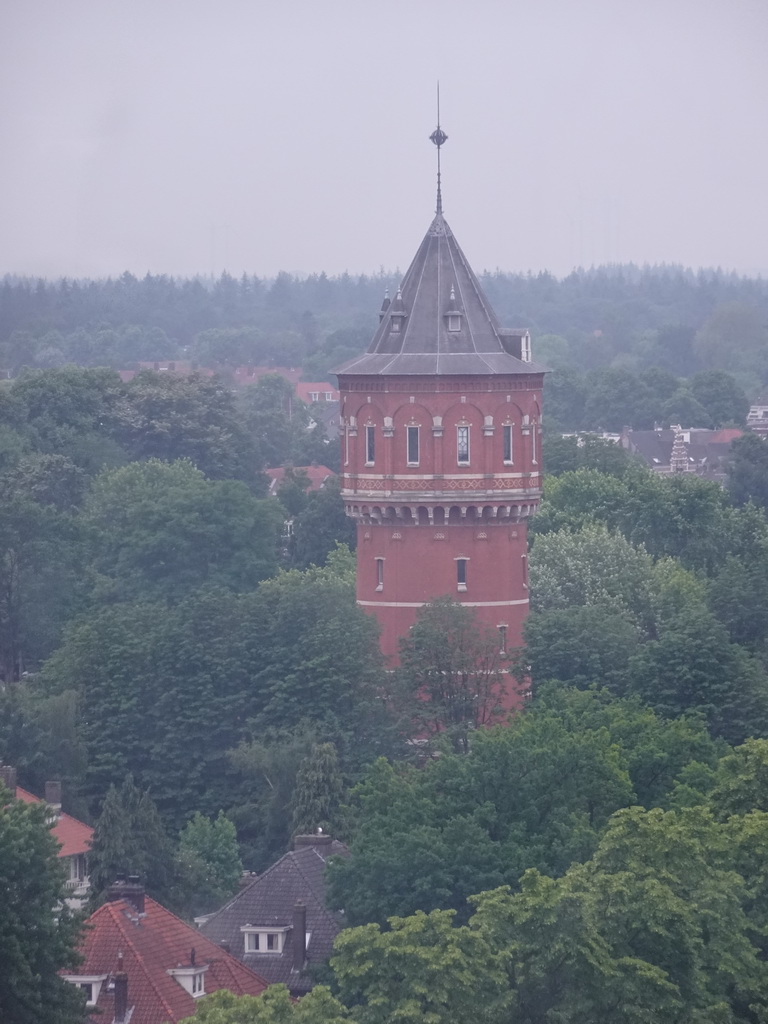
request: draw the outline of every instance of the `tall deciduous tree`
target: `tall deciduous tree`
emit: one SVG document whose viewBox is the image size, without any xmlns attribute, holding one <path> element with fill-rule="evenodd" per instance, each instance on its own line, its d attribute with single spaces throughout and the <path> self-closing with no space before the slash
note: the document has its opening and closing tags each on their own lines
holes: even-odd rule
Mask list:
<svg viewBox="0 0 768 1024">
<path fill-rule="evenodd" d="M 49 810 L 45 804 L 29 805 L 9 798 L 8 792 L 0 785 L 0 961 L 0 1020 L 13 1024 L 79 1024 L 85 1011 L 83 995 L 78 989 L 64 981 L 57 973 L 64 968 L 75 969 L 77 962 L 76 945 L 80 930 L 80 922 L 65 902 L 64 871 L 58 856 L 58 844 L 50 832 Z"/>
<path fill-rule="evenodd" d="M 182 905 L 190 916 L 207 913 L 216 909 L 238 891 L 242 870 L 238 848 L 236 828 L 221 810 L 217 817 L 212 819 L 196 812 L 180 833 L 177 853 L 178 905 Z"/>
<path fill-rule="evenodd" d="M 470 734 L 477 726 L 491 724 L 502 716 L 501 689 L 503 682 L 504 653 L 498 632 L 479 623 L 473 610 L 446 597 L 437 599 L 422 607 L 408 635 L 401 640 L 399 674 L 403 692 L 410 700 L 409 709 L 418 728 L 434 738 L 444 734 L 455 750 L 467 751 Z"/>
<path fill-rule="evenodd" d="M 91 566 L 107 595 L 123 600 L 151 596 L 178 599 L 191 589 L 209 583 L 247 591 L 276 570 L 279 533 L 282 527 L 280 511 L 274 502 L 254 499 L 244 484 L 236 481 L 210 481 L 188 459 L 171 463 L 151 459 L 102 474 L 95 482 L 84 513 L 91 532 Z"/>
</svg>

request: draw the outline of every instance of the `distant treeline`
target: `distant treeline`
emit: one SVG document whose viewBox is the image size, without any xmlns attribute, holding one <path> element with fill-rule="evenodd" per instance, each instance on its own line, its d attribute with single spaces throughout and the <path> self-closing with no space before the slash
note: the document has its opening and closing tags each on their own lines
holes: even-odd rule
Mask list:
<svg viewBox="0 0 768 1024">
<path fill-rule="evenodd" d="M 124 368 L 143 360 L 185 358 L 209 366 L 272 364 L 303 366 L 305 379 L 324 379 L 331 367 L 363 349 L 371 338 L 385 289 L 396 287 L 396 276 L 383 273 L 374 276 L 317 274 L 302 278 L 282 273 L 270 281 L 252 276 L 184 279 L 151 274 L 139 279 L 127 272 L 117 279 L 49 281 L 6 277 L 0 287 L 0 366 L 15 376 L 23 366 L 51 368 L 70 362 Z M 534 338 L 534 357 L 553 369 L 583 372 L 607 369 L 638 371 L 658 367 L 686 380 L 703 371 L 722 370 L 732 374 L 748 397 L 754 397 L 768 381 L 768 282 L 713 270 L 694 272 L 675 266 L 643 267 L 624 265 L 576 271 L 561 280 L 547 273 L 523 275 L 498 272 L 483 275 L 482 282 L 503 324 L 529 328 Z"/>
</svg>

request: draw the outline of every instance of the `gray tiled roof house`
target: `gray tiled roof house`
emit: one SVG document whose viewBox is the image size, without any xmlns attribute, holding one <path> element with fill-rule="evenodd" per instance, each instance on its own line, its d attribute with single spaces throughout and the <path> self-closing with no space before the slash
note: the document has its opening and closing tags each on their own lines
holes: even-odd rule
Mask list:
<svg viewBox="0 0 768 1024">
<path fill-rule="evenodd" d="M 342 926 L 340 915 L 327 909 L 325 902 L 325 861 L 331 855 L 348 855 L 348 847 L 326 835 L 296 836 L 293 850 L 287 853 L 202 924 L 200 930 L 207 938 L 221 945 L 271 984 L 285 983 L 293 995 L 305 994 L 313 985 L 311 966 L 325 962 L 331 954 L 334 941 Z M 305 934 L 304 951 L 296 943 L 296 938 L 303 930 Z"/>
</svg>

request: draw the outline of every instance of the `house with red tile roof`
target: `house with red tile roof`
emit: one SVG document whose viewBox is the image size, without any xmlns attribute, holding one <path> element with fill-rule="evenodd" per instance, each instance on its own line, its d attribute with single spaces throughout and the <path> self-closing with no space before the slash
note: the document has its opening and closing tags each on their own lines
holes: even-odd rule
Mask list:
<svg viewBox="0 0 768 1024">
<path fill-rule="evenodd" d="M 68 901 L 76 910 L 81 907 L 89 892 L 89 883 L 87 857 L 90 850 L 94 829 L 65 813 L 61 809 L 61 783 L 57 781 L 50 781 L 45 783 L 45 796 L 44 801 L 48 804 L 55 819 L 51 832 L 60 844 L 59 857 L 67 861 L 68 874 L 66 885 L 69 894 Z M 43 802 L 42 799 L 16 785 L 16 770 L 8 766 L 0 766 L 0 780 L 15 798 L 29 804 Z"/>
<path fill-rule="evenodd" d="M 145 894 L 136 875 L 116 882 L 108 891 L 107 902 L 88 918 L 80 948 L 83 959 L 76 972 L 62 972 L 65 979 L 85 990 L 92 1019 L 118 1024 L 173 1024 L 194 1014 L 198 998 L 224 988 L 238 995 L 261 995 L 268 983 L 226 950 L 201 934 Z"/>
<path fill-rule="evenodd" d="M 340 400 L 339 390 L 327 382 L 300 382 L 295 383 L 296 391 L 299 398 L 307 404 L 318 403 L 338 403 Z"/>
<path fill-rule="evenodd" d="M 309 480 L 308 491 L 316 491 L 321 489 L 329 479 L 337 475 L 326 466 L 314 464 L 309 466 L 292 467 L 295 473 L 306 473 Z M 263 470 L 270 480 L 268 494 L 272 497 L 276 496 L 286 473 L 286 467 L 277 467 Z"/>
</svg>

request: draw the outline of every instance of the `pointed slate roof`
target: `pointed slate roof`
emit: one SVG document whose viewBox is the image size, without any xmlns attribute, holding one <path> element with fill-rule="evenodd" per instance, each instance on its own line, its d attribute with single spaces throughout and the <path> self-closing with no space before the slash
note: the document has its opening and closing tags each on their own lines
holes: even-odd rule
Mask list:
<svg viewBox="0 0 768 1024">
<path fill-rule="evenodd" d="M 215 943 L 228 942 L 232 953 L 270 984 L 281 982 L 286 984 L 294 995 L 309 991 L 313 983 L 311 967 L 327 960 L 331 954 L 334 941 L 342 926 L 341 917 L 326 907 L 325 860 L 332 855 L 349 855 L 345 845 L 327 836 L 321 841 L 288 852 L 200 926 L 200 932 Z M 294 905 L 298 899 L 306 905 L 306 926 L 309 937 L 305 972 L 293 971 L 293 934 L 289 931 L 281 954 L 246 952 L 241 928 L 246 925 L 292 927 Z"/>
<path fill-rule="evenodd" d="M 506 330 L 501 327 L 475 275 L 442 214 L 437 213 L 403 280 L 396 299 L 383 311 L 380 325 L 367 352 L 333 371 L 340 375 L 537 374 L 544 372 L 544 367 L 523 361 L 512 354 L 522 332 Z M 449 330 L 449 313 L 459 314 L 460 330 Z"/>
</svg>

